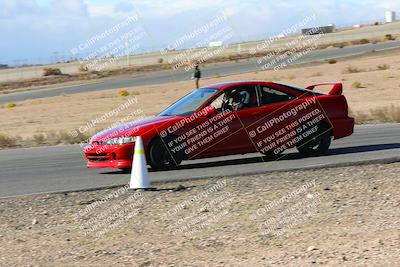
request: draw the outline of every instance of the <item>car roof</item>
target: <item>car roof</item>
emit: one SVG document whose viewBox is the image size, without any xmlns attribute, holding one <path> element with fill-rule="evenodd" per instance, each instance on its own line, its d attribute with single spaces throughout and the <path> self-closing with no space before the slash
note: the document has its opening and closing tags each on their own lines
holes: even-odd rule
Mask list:
<svg viewBox="0 0 400 267">
<path fill-rule="evenodd" d="M 233 86 L 247 85 L 263 83 L 271 83 L 269 82 L 268 82 L 260 80 L 243 80 L 241 81 L 233 81 L 217 83 L 205 86 L 205 87 L 202 88 L 211 88 L 220 89 L 222 90 L 230 87 Z"/>
<path fill-rule="evenodd" d="M 223 91 L 233 86 L 248 85 L 260 84 L 271 85 L 275 85 L 279 87 L 283 87 L 287 89 L 287 90 L 294 91 L 300 94 L 302 94 L 307 93 L 305 94 L 321 95 L 322 93 L 315 92 L 311 90 L 306 89 L 283 84 L 271 82 L 259 80 L 243 80 L 241 81 L 233 81 L 217 83 L 202 87 L 202 88 L 207 89 L 205 88 L 212 89 L 216 89 L 220 91 Z"/>
</svg>

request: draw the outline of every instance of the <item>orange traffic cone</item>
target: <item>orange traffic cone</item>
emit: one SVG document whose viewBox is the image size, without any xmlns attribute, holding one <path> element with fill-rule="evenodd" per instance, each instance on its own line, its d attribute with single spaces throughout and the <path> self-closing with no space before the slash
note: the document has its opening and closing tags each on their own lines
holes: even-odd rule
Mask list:
<svg viewBox="0 0 400 267">
<path fill-rule="evenodd" d="M 130 189 L 150 189 L 151 187 L 150 183 L 145 155 L 143 143 L 142 139 L 139 135 L 135 143 L 135 147 L 134 151 L 132 169 L 131 174 L 130 185 Z"/>
</svg>

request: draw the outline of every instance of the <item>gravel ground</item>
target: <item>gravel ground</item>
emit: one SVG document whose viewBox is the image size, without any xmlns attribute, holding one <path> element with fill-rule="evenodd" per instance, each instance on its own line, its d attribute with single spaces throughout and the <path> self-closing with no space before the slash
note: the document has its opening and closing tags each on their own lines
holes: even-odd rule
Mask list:
<svg viewBox="0 0 400 267">
<path fill-rule="evenodd" d="M 155 184 L 157 191 L 132 192 L 122 188 L 85 192 L 64 193 L 0 199 L 1 226 L 0 266 L 318 266 L 400 266 L 400 197 L 398 190 L 400 179 L 400 163 L 382 165 L 372 165 L 304 171 L 271 173 L 262 175 Z"/>
</svg>

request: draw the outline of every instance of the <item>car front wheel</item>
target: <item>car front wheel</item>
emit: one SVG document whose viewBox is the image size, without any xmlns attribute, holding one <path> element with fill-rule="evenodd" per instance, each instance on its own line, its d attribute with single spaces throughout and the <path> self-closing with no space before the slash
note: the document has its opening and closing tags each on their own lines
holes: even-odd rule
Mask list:
<svg viewBox="0 0 400 267">
<path fill-rule="evenodd" d="M 148 155 L 148 161 L 151 167 L 156 170 L 164 170 L 173 169 L 179 166 L 183 159 L 183 151 L 179 151 L 174 153 L 169 149 L 167 147 L 168 141 L 160 138 L 156 138 L 149 146 Z"/>
</svg>

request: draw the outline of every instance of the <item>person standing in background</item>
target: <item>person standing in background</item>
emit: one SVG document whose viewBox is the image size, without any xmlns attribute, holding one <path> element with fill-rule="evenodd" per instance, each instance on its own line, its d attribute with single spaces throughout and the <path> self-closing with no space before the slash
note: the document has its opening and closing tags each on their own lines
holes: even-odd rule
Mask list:
<svg viewBox="0 0 400 267">
<path fill-rule="evenodd" d="M 197 88 L 199 88 L 199 81 L 201 77 L 201 72 L 197 63 L 195 66 L 193 77 L 195 79 L 196 87 Z"/>
</svg>

